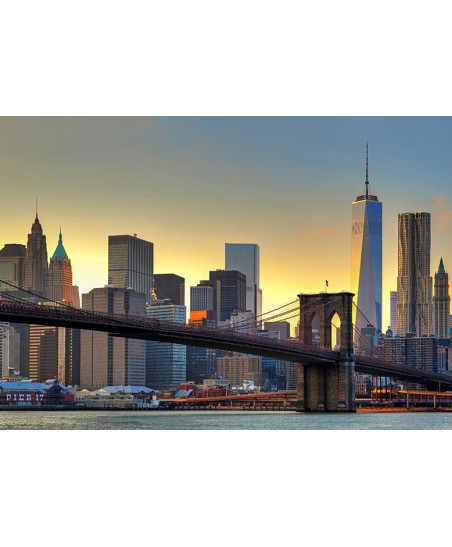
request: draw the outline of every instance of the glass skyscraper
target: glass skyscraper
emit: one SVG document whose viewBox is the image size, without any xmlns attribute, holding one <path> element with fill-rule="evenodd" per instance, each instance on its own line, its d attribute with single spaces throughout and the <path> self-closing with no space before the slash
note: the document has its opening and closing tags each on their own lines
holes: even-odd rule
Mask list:
<svg viewBox="0 0 452 547">
<path fill-rule="evenodd" d="M 215 300 L 220 306 L 219 315 L 217 310 L 217 320 L 222 321 L 228 321 L 231 315 L 235 310 L 242 311 L 246 311 L 246 275 L 240 271 L 234 270 L 227 271 L 221 270 L 209 271 L 209 281 L 202 281 L 201 284 L 208 284 L 215 288 Z"/>
<path fill-rule="evenodd" d="M 146 294 L 146 300 L 150 301 L 150 293 L 153 286 L 153 243 L 141 239 L 135 236 L 125 235 L 112 235 L 108 237 L 108 283 L 116 288 L 129 289 Z"/>
<path fill-rule="evenodd" d="M 225 243 L 225 270 L 235 270 L 243 273 L 246 277 L 246 309 L 252 311 L 255 317 L 259 317 L 262 313 L 262 292 L 260 288 L 260 268 L 259 245 L 253 244 Z"/>
<path fill-rule="evenodd" d="M 146 340 L 146 386 L 156 389 L 174 389 L 180 384 L 186 381 L 186 345 Z M 175 323 L 186 324 L 186 310 L 185 306 L 174 304 L 168 301 L 158 300 L 150 303 L 146 308 L 146 316 L 151 319 L 156 319 Z"/>
<path fill-rule="evenodd" d="M 380 332 L 382 328 L 382 204 L 375 195 L 370 194 L 368 175 L 368 151 L 366 146 L 366 177 L 364 193 L 356 198 L 352 205 L 351 281 L 352 286 L 351 291 L 355 294 L 353 302 L 358 306 L 353 308 L 353 322 L 358 332 L 369 324 L 375 327 Z M 355 342 L 359 342 L 355 331 Z"/>
<path fill-rule="evenodd" d="M 158 300 L 163 300 L 170 299 L 172 303 L 182 306 L 185 306 L 185 278 L 175 274 L 172 273 L 168 274 L 154 274 L 154 290 Z"/>
</svg>

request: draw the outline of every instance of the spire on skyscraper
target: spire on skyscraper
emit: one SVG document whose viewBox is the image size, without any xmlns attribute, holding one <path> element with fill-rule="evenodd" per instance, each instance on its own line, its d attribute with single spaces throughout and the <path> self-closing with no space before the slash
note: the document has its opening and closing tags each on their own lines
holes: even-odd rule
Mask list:
<svg viewBox="0 0 452 547">
<path fill-rule="evenodd" d="M 51 298 L 56 301 L 59 302 L 63 301 L 68 303 L 72 302 L 72 269 L 71 262 L 67 254 L 63 245 L 61 226 L 60 227 L 58 243 L 54 253 L 50 261 L 49 273 L 50 281 Z"/>
<path fill-rule="evenodd" d="M 52 260 L 58 259 L 62 260 L 64 259 L 68 259 L 68 256 L 63 245 L 61 227 L 60 225 L 60 228 L 58 244 L 52 257 Z"/>
<path fill-rule="evenodd" d="M 31 228 L 31 232 L 28 236 L 27 245 L 25 265 L 25 287 L 27 290 L 39 292 L 43 294 L 47 294 L 48 288 L 48 273 L 47 252 L 46 239 L 38 217 L 37 202 L 36 197 L 36 216 Z"/>
<path fill-rule="evenodd" d="M 370 187 L 368 171 L 368 143 L 366 143 L 366 170 L 365 185 L 364 192 L 361 196 L 357 196 L 356 201 L 370 200 L 374 201 L 378 201 L 378 200 L 377 196 L 371 194 L 370 191 Z"/>
<path fill-rule="evenodd" d="M 443 259 L 441 257 L 438 270 L 434 277 L 433 317 L 433 334 L 439 339 L 444 339 L 448 340 L 450 337 L 450 305 L 449 288 L 448 275 L 444 267 Z"/>
</svg>

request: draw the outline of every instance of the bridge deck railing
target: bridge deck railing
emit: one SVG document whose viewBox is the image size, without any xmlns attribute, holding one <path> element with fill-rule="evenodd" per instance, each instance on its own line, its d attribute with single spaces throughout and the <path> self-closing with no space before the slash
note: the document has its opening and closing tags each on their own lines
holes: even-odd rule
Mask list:
<svg viewBox="0 0 452 547">
<path fill-rule="evenodd" d="M 113 334 L 116 328 L 126 330 L 133 336 L 134 332 L 141 334 L 146 331 L 158 334 L 164 334 L 173 333 L 175 340 L 178 336 L 188 345 L 187 338 L 207 340 L 221 340 L 235 344 L 243 344 L 244 339 L 250 354 L 253 348 L 273 348 L 300 358 L 303 363 L 303 355 L 320 358 L 327 361 L 336 362 L 340 360 L 341 356 L 339 352 L 304 344 L 298 341 L 283 341 L 259 336 L 255 334 L 246 333 L 212 327 L 195 327 L 179 323 L 132 315 L 110 314 L 83 309 L 78 309 L 67 306 L 44 306 L 36 304 L 5 301 L 0 301 L 0 312 L 11 317 L 27 317 L 27 322 L 35 322 L 39 324 L 40 320 L 51 320 L 58 319 L 73 323 L 77 328 L 91 330 L 89 326 L 97 323 L 109 328 Z M 452 384 L 452 377 L 431 371 L 427 371 L 409 366 L 399 366 L 377 358 L 363 357 L 356 355 L 355 360 L 357 368 L 386 372 L 395 376 L 397 372 L 415 378 Z"/>
</svg>

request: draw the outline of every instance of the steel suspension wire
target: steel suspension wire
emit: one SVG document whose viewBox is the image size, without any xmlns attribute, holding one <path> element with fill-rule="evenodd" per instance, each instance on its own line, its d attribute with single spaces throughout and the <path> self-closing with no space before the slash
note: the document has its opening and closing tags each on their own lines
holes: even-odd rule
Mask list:
<svg viewBox="0 0 452 547">
<path fill-rule="evenodd" d="M 362 335 L 353 323 L 352 325 L 355 332 L 361 339 L 364 338 L 364 339 L 369 345 L 369 350 L 371 346 L 372 348 L 372 342 L 365 337 L 365 335 Z M 332 326 L 336 328 L 336 329 L 340 329 L 340 328 L 331 321 Z"/>
<path fill-rule="evenodd" d="M 370 326 L 375 329 L 376 332 L 378 332 L 377 328 L 371 323 L 362 311 L 353 300 L 352 303 L 360 314 L 361 314 Z M 357 325 L 353 324 L 353 328 L 360 338 L 361 342 L 364 338 L 369 345 L 369 350 L 370 348 L 371 341 L 369 341 L 359 330 L 356 326 Z"/>
<path fill-rule="evenodd" d="M 98 318 L 100 313 L 90 310 L 76 308 L 73 306 L 63 302 L 58 302 L 54 300 L 43 295 L 40 295 L 32 291 L 20 288 L 13 284 L 6 281 L 0 279 L 0 283 L 3 283 L 16 289 L 31 295 L 42 300 L 55 304 L 57 309 L 63 307 L 76 312 L 82 315 L 86 315 Z M 8 298 L 15 299 L 14 301 L 30 306 L 38 306 L 38 304 L 31 302 L 27 300 L 14 295 L 9 295 L 8 291 L 0 291 L 0 294 L 8 294 Z M 118 324 L 124 324 L 128 322 L 124 319 L 120 319 L 117 317 L 113 317 L 109 314 L 112 321 Z"/>
<path fill-rule="evenodd" d="M 4 298 L 8 299 L 12 301 L 17 302 L 24 303 L 25 301 L 21 298 L 15 295 L 9 294 L 9 292 L 7 291 L 0 291 L 0 295 Z"/>
<path fill-rule="evenodd" d="M 299 311 L 304 308 L 312 304 L 312 302 L 309 302 L 281 313 L 267 318 L 266 321 L 271 320 L 279 318 L 284 318 L 281 320 L 287 320 L 299 316 Z M 230 329 L 235 330 L 255 327 L 261 322 L 256 319 L 251 318 L 249 319 L 245 319 L 236 323 L 232 325 L 217 327 L 223 329 Z M 288 318 L 283 316 L 298 310 L 298 313 Z M 282 306 L 271 311 L 276 311 L 286 306 Z M 322 300 L 323 297 L 320 297 L 314 301 Z M 271 313 L 270 311 L 266 313 Z M 298 301 L 293 302 L 299 302 Z"/>
<path fill-rule="evenodd" d="M 217 328 L 228 329 L 242 329 L 254 327 L 258 325 L 262 321 L 252 318 L 248 319 L 245 319 L 232 324 L 233 325 L 223 325 Z M 275 315 L 269 317 L 267 320 L 271 320 L 283 317 L 289 313 L 291 313 L 300 309 L 297 307 Z"/>
<path fill-rule="evenodd" d="M 259 315 L 257 315 L 257 317 L 261 317 L 270 313 L 272 313 L 290 305 L 298 302 L 298 300 L 294 300 L 294 301 L 288 303 L 284 305 L 274 309 L 267 312 L 265 312 Z"/>
<path fill-rule="evenodd" d="M 361 315 L 362 315 L 369 325 L 375 329 L 377 332 L 377 328 L 372 324 L 361 310 L 356 304 L 353 300 L 352 303 L 356 308 Z"/>
<path fill-rule="evenodd" d="M 235 323 L 232 327 L 226 326 L 218 327 L 221 328 L 235 328 L 239 325 L 246 326 L 248 323 L 250 327 L 253 323 L 256 325 L 262 321 L 257 318 L 262 317 L 269 314 L 279 310 L 292 304 L 297 302 L 299 300 L 295 300 L 284 305 L 268 311 L 262 314 L 258 315 L 254 318 L 244 319 Z M 268 321 L 292 312 L 299 308 L 297 307 L 282 313 L 265 318 L 266 321 Z"/>
<path fill-rule="evenodd" d="M 0 283 L 2 283 L 14 288 L 19 291 L 24 292 L 40 299 L 45 300 L 52 303 L 64 306 L 65 307 L 76 309 L 78 309 L 71 306 L 67 304 L 61 302 L 57 302 L 43 295 L 41 295 L 29 290 L 21 288 L 9 282 L 0 279 Z M 20 299 L 23 303 L 30 304 L 34 304 L 32 303 L 19 297 L 15 297 Z M 8 292 L 6 291 L 1 291 L 4 292 Z"/>
<path fill-rule="evenodd" d="M 80 314 L 98 317 L 99 313 L 91 310 L 80 309 L 63 302 L 58 302 L 48 297 L 41 295 L 29 290 L 21 288 L 7 281 L 0 279 L 0 283 L 7 285 L 19 291 L 54 304 L 59 308 L 63 307 L 75 311 Z M 268 317 L 267 320 L 282 318 L 287 320 L 299 317 L 300 310 L 312 304 L 311 302 L 305 304 Z M 243 320 L 230 327 L 215 327 L 220 330 L 238 330 L 247 328 L 253 325 L 257 325 L 260 321 L 254 318 Z M 30 306 L 37 306 L 38 304 L 29 301 L 16 295 L 9 294 L 9 291 L 0 291 L 0 295 L 12 301 L 18 302 Z M 264 313 L 257 317 L 261 317 L 282 309 L 298 301 L 299 300 L 295 300 L 284 305 Z M 127 323 L 126 318 L 122 319 L 110 316 L 113 321 L 119 324 Z M 285 317 L 289 314 L 296 311 L 296 314 Z M 323 299 L 320 296 L 316 301 Z"/>
</svg>

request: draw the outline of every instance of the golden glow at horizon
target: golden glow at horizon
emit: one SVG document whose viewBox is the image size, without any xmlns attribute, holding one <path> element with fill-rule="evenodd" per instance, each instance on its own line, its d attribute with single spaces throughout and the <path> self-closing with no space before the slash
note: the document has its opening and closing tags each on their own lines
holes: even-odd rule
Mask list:
<svg viewBox="0 0 452 547">
<path fill-rule="evenodd" d="M 175 273 L 186 279 L 186 300 L 189 305 L 189 288 L 208 276 L 210 270 L 224 268 L 224 242 L 258 243 L 260 247 L 260 272 L 264 312 L 294 300 L 299 292 L 314 293 L 323 292 L 325 279 L 329 281 L 328 292 L 350 290 L 350 205 L 360 186 L 360 168 L 356 167 L 356 179 L 348 173 L 339 173 L 335 165 L 313 178 L 312 171 L 297 163 L 297 172 L 264 170 L 257 161 L 234 161 L 219 149 L 211 150 L 207 141 L 178 141 L 175 145 L 163 119 L 132 119 L 3 118 L 0 126 L 2 198 L 0 205 L 0 243 L 25 243 L 35 216 L 35 195 L 39 197 L 39 214 L 50 256 L 57 244 L 60 223 L 64 234 L 64 244 L 72 264 L 74 284 L 80 286 L 80 294 L 108 283 L 107 247 L 108 235 L 137 233 L 139 237 L 154 243 L 154 272 Z M 397 286 L 397 213 L 404 209 L 432 211 L 432 263 L 437 264 L 442 255 L 446 268 L 452 263 L 449 241 L 452 228 L 449 196 L 431 195 L 430 201 L 420 203 L 414 192 L 400 200 L 392 200 L 380 190 L 385 209 L 383 229 L 383 331 L 389 323 L 389 291 Z M 389 188 L 395 185 L 380 175 L 377 188 Z"/>
</svg>

